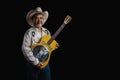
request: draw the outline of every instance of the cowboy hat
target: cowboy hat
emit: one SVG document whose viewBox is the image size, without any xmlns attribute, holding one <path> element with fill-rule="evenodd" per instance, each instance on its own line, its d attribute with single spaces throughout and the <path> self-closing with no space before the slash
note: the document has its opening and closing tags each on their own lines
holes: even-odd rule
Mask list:
<svg viewBox="0 0 120 80">
<path fill-rule="evenodd" d="M 38 14 L 38 13 L 43 14 L 44 20 L 43 25 L 45 23 L 48 18 L 48 11 L 41 11 L 43 10 L 39 7 L 35 7 L 37 8 L 31 10 L 27 13 L 26 18 L 27 21 L 30 26 L 34 26 L 33 23 L 32 19 L 33 15 Z"/>
</svg>

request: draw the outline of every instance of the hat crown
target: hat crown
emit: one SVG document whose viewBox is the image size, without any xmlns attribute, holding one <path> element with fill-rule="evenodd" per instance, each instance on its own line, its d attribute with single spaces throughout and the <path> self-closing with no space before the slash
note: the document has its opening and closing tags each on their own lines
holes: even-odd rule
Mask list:
<svg viewBox="0 0 120 80">
<path fill-rule="evenodd" d="M 42 10 L 39 6 L 38 8 L 37 6 L 36 11 L 41 12 L 42 12 Z"/>
</svg>

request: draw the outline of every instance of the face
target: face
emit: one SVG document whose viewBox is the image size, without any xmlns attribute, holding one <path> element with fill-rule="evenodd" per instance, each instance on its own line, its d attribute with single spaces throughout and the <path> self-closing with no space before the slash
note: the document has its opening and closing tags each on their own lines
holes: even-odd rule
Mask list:
<svg viewBox="0 0 120 80">
<path fill-rule="evenodd" d="M 44 19 L 42 14 L 38 14 L 34 16 L 36 17 L 33 18 L 33 23 L 35 27 L 41 27 L 43 25 Z"/>
</svg>

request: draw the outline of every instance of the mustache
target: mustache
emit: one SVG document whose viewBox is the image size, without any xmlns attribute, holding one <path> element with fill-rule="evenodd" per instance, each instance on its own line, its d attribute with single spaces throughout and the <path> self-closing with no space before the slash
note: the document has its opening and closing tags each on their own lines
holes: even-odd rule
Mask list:
<svg viewBox="0 0 120 80">
<path fill-rule="evenodd" d="M 40 23 L 36 24 L 36 26 L 42 26 L 43 24 L 44 23 Z"/>
</svg>

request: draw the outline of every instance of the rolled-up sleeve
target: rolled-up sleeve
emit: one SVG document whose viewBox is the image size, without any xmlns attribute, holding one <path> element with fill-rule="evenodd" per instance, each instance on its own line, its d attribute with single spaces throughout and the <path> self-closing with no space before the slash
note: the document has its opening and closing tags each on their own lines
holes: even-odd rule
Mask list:
<svg viewBox="0 0 120 80">
<path fill-rule="evenodd" d="M 30 32 L 26 32 L 24 35 L 22 46 L 22 51 L 25 58 L 34 65 L 34 66 L 38 64 L 39 62 L 38 58 L 36 58 L 33 54 L 31 47 L 30 47 L 32 43 L 31 39 L 32 35 L 31 36 Z"/>
</svg>

